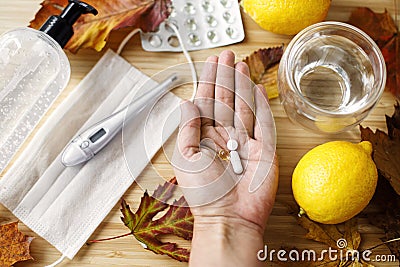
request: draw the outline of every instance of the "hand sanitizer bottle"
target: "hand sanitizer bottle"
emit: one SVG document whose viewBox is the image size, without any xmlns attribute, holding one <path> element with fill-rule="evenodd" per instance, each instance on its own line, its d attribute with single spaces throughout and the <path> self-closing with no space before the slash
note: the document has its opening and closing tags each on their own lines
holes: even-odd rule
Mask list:
<svg viewBox="0 0 400 267">
<path fill-rule="evenodd" d="M 73 32 L 72 26 L 82 14 L 90 13 L 97 15 L 97 10 L 86 3 L 75 0 L 69 0 L 69 4 L 60 15 L 52 15 L 39 30 L 28 28 L 20 28 L 12 30 L 0 36 L 0 174 L 5 167 L 58 95 L 66 86 L 70 77 L 70 65 L 63 48 L 72 36 Z"/>
</svg>

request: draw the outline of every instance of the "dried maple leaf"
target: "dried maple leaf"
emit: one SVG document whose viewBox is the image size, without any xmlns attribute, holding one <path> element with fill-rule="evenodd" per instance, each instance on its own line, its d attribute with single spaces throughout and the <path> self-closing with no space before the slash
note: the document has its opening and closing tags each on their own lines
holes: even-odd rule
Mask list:
<svg viewBox="0 0 400 267">
<path fill-rule="evenodd" d="M 176 178 L 156 189 L 152 196 L 148 195 L 146 190 L 137 211 L 133 213 L 130 208 L 124 200 L 122 200 L 121 209 L 123 216 L 121 218 L 125 225 L 129 228 L 136 239 L 147 249 L 159 254 L 165 254 L 179 261 L 188 261 L 190 252 L 184 248 L 179 248 L 177 244 L 168 242 L 164 243 L 159 240 L 159 235 L 172 234 L 190 241 L 193 234 L 193 217 L 183 197 L 176 201 L 171 205 L 165 203 L 172 195 L 176 182 Z M 158 213 L 168 209 L 164 216 L 156 220 L 152 220 Z"/>
<path fill-rule="evenodd" d="M 361 7 L 353 11 L 348 22 L 356 26 L 366 32 L 378 45 L 381 50 L 385 60 L 387 69 L 387 80 L 386 87 L 398 98 L 400 98 L 400 47 L 399 32 L 393 19 L 387 10 L 383 13 L 379 14 L 374 12 L 368 8 Z"/>
<path fill-rule="evenodd" d="M 395 108 L 394 114 L 390 117 L 386 115 L 385 117 L 386 119 L 386 123 L 388 130 L 388 135 L 390 139 L 395 140 L 400 140 L 400 106 L 398 101 L 394 106 Z"/>
<path fill-rule="evenodd" d="M 343 255 L 348 255 L 349 252 L 358 250 L 361 240 L 361 236 L 359 232 L 356 218 L 350 219 L 344 223 L 344 231 L 343 233 L 339 230 L 338 225 L 327 225 L 314 222 L 304 216 L 298 217 L 298 223 L 307 230 L 306 238 L 326 244 L 332 248 L 343 249 Z M 310 266 L 344 266 L 359 267 L 373 266 L 368 263 L 363 261 L 363 259 L 348 259 L 345 257 L 342 259 L 333 260 L 326 258 L 321 262 L 311 262 Z"/>
<path fill-rule="evenodd" d="M 392 18 L 387 10 L 383 13 L 379 14 L 374 12 L 370 9 L 365 7 L 359 7 L 353 11 L 349 19 L 349 23 L 353 24 L 353 25 L 358 27 L 364 31 L 381 47 L 382 47 L 397 34 L 397 29 L 395 24 Z"/>
<path fill-rule="evenodd" d="M 294 203 L 289 203 L 289 213 L 296 216 L 298 224 L 302 226 L 307 232 L 305 238 L 322 243 L 333 249 L 342 250 L 344 257 L 342 258 L 338 257 L 332 260 L 326 256 L 321 261 L 318 257 L 318 261 L 310 261 L 305 264 L 304 262 L 294 262 L 290 265 L 284 265 L 287 266 L 294 266 L 299 267 L 303 266 L 322 267 L 334 267 L 338 266 L 361 267 L 374 267 L 362 259 L 351 259 L 351 257 L 346 257 L 350 253 L 358 250 L 361 242 L 361 236 L 358 230 L 357 219 L 353 218 L 341 224 L 333 225 L 323 224 L 314 222 L 304 215 L 300 217 L 296 215 L 299 209 L 298 205 Z M 344 227 L 343 231 L 339 230 Z M 360 251 L 358 255 L 361 255 Z"/>
<path fill-rule="evenodd" d="M 338 248 L 338 240 L 342 239 L 346 241 L 347 243 L 345 248 L 348 249 L 357 250 L 359 246 L 361 239 L 360 235 L 357 229 L 357 224 L 356 219 L 352 219 L 344 223 L 344 227 L 345 229 L 343 234 L 338 228 L 338 225 L 331 225 L 323 224 L 312 221 L 305 216 L 300 216 L 297 220 L 302 227 L 307 230 L 306 238 L 323 243 L 333 248 Z"/>
<path fill-rule="evenodd" d="M 31 255 L 29 250 L 30 244 L 34 238 L 25 235 L 18 230 L 18 222 L 15 222 L 3 225 L 0 225 L 0 266 L 12 266 L 14 263 L 31 259 L 33 259 Z"/>
<path fill-rule="evenodd" d="M 253 82 L 257 84 L 262 84 L 266 89 L 269 99 L 274 98 L 278 96 L 277 79 L 278 63 L 279 63 L 283 53 L 283 46 L 279 47 L 269 48 L 260 49 L 254 52 L 249 56 L 244 59 L 243 61 L 248 64 L 250 71 L 250 76 Z"/>
<path fill-rule="evenodd" d="M 361 134 L 361 138 L 364 142 L 366 140 L 371 142 L 373 147 L 373 159 L 378 169 L 380 174 L 388 180 L 396 192 L 400 195 L 400 106 L 397 102 L 395 106 L 395 111 L 392 117 L 386 116 L 386 122 L 388 129 L 388 134 L 378 129 L 374 132 L 369 128 L 364 128 L 360 125 Z"/>
<path fill-rule="evenodd" d="M 388 130 L 388 134 L 378 129 L 375 133 L 370 129 L 361 127 L 361 139 L 371 141 L 373 148 L 373 159 L 379 171 L 378 185 L 370 206 L 374 207 L 371 212 L 364 212 L 368 217 L 369 221 L 374 225 L 384 230 L 385 234 L 383 241 L 391 240 L 400 236 L 400 149 L 400 104 L 396 102 L 394 114 L 390 117 L 386 115 L 386 123 Z M 386 244 L 394 255 L 398 258 L 400 257 L 400 241 Z"/>
<path fill-rule="evenodd" d="M 102 0 L 84 0 L 89 4 L 95 7 L 99 12 L 97 16 L 89 15 L 84 15 L 75 23 L 74 28 L 75 34 L 67 44 L 65 48 L 74 53 L 81 48 L 93 48 L 99 51 L 105 46 L 107 38 L 111 31 L 126 27 L 139 28 L 146 32 L 155 30 L 159 24 L 169 16 L 169 7 L 172 0 L 110 0 L 106 1 Z M 35 17 L 30 23 L 30 27 L 38 29 L 47 19 L 51 15 L 60 14 L 60 9 L 68 4 L 68 0 L 45 0 L 41 3 L 42 7 L 38 12 Z"/>
<path fill-rule="evenodd" d="M 384 230 L 385 234 L 385 238 L 382 238 L 382 241 L 387 241 L 396 238 L 400 237 L 400 197 L 393 189 L 390 184 L 385 178 L 380 175 L 378 181 L 377 189 L 369 205 L 372 208 L 367 208 L 363 213 L 363 215 L 367 215 L 368 219 L 371 224 L 376 226 Z M 400 257 L 400 242 L 392 242 L 385 244 L 396 257 L 398 260 Z"/>
</svg>

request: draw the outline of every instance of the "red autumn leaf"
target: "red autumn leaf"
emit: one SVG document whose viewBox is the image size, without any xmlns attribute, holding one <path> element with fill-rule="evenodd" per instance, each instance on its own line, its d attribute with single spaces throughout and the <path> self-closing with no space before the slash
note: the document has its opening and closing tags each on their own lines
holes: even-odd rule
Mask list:
<svg viewBox="0 0 400 267">
<path fill-rule="evenodd" d="M 392 18 L 387 10 L 383 13 L 379 14 L 372 11 L 370 8 L 360 7 L 353 11 L 350 17 L 349 22 L 350 23 L 366 32 L 378 45 L 379 47 L 383 47 L 387 42 L 393 38 L 393 37 L 398 31 L 394 22 Z"/>
<path fill-rule="evenodd" d="M 0 266 L 11 266 L 16 263 L 22 261 L 33 259 L 31 255 L 29 250 L 30 244 L 34 238 L 25 235 L 18 230 L 18 222 L 15 222 L 3 225 L 0 225 Z"/>
<path fill-rule="evenodd" d="M 368 8 L 359 7 L 353 12 L 348 22 L 366 32 L 377 44 L 381 50 L 386 63 L 387 73 L 387 78 L 386 87 L 398 98 L 400 98 L 400 47 L 399 32 L 393 19 L 387 10 L 383 13 L 379 14 L 374 12 Z"/>
<path fill-rule="evenodd" d="M 123 215 L 122 220 L 137 240 L 142 243 L 145 248 L 152 251 L 157 254 L 164 254 L 179 261 L 188 261 L 190 252 L 186 248 L 181 248 L 175 243 L 160 241 L 159 236 L 162 235 L 171 234 L 187 240 L 191 240 L 193 233 L 193 217 L 183 197 L 176 201 L 171 206 L 165 202 L 172 196 L 176 179 L 174 179 L 157 188 L 151 197 L 147 192 L 145 192 L 138 209 L 134 214 L 124 199 L 121 204 L 121 211 Z M 166 213 L 159 219 L 153 220 L 156 215 L 168 209 Z"/>
<path fill-rule="evenodd" d="M 111 31 L 126 27 L 139 28 L 146 32 L 155 30 L 161 22 L 165 20 L 169 15 L 169 7 L 171 4 L 171 0 L 83 0 L 97 9 L 99 13 L 96 17 L 90 14 L 81 16 L 75 24 L 74 29 L 75 33 L 71 40 L 67 43 L 66 48 L 72 52 L 76 52 L 81 48 L 93 48 L 99 51 L 105 46 L 107 38 Z M 68 4 L 68 0 L 45 0 L 41 3 L 42 7 L 38 12 L 35 17 L 30 23 L 30 27 L 38 29 L 46 21 L 49 16 L 60 14 L 60 9 Z"/>
</svg>

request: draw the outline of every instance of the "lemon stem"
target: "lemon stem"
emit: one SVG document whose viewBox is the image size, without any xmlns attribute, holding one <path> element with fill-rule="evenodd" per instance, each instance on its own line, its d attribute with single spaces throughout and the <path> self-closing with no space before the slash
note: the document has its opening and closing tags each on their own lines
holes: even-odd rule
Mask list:
<svg viewBox="0 0 400 267">
<path fill-rule="evenodd" d="M 302 217 L 301 216 L 306 214 L 305 210 L 302 208 L 300 208 L 298 215 L 298 217 Z"/>
</svg>

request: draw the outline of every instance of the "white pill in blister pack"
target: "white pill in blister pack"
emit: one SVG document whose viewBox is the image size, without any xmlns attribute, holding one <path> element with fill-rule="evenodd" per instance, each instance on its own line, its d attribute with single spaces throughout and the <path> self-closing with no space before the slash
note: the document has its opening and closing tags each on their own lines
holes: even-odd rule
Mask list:
<svg viewBox="0 0 400 267">
<path fill-rule="evenodd" d="M 191 51 L 223 46 L 235 43 L 240 42 L 244 39 L 244 31 L 238 0 L 173 0 L 171 14 L 167 20 L 161 23 L 157 31 L 149 33 L 141 33 L 142 47 L 147 51 L 173 51 L 178 52 L 182 51 L 178 38 L 169 24 L 173 24 L 177 28 L 187 50 Z"/>
</svg>

